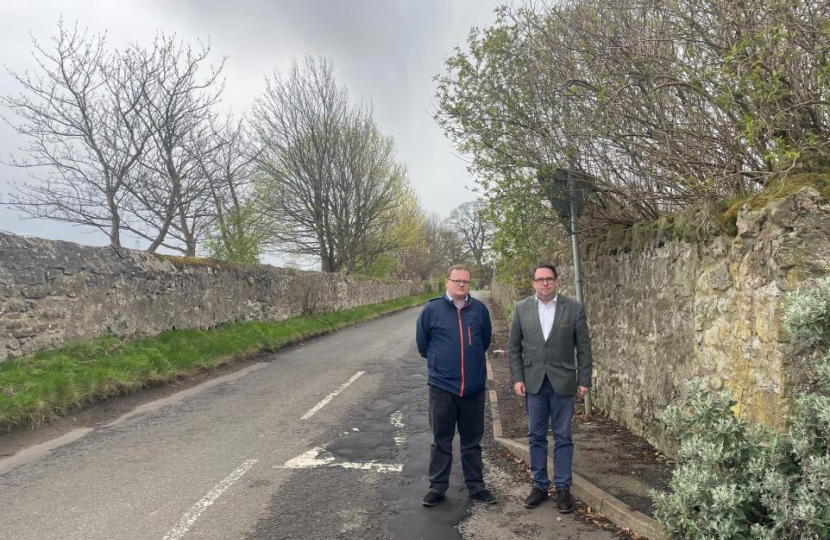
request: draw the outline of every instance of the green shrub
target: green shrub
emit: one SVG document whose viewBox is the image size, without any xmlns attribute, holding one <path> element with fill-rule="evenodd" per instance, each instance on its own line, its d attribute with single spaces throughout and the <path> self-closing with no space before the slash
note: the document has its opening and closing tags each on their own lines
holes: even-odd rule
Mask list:
<svg viewBox="0 0 830 540">
<path fill-rule="evenodd" d="M 653 493 L 657 518 L 674 538 L 689 540 L 817 540 L 830 538 L 830 279 L 822 279 L 808 289 L 789 294 L 785 301 L 784 329 L 789 333 L 798 352 L 815 361 L 814 380 L 809 390 L 796 398 L 788 430 L 783 434 L 762 426 L 749 426 L 734 416 L 734 403 L 725 392 L 717 393 L 707 391 L 700 380 L 689 381 L 682 403 L 668 407 L 663 416 L 667 425 L 680 439 L 679 462 L 673 474 L 669 493 Z"/>
<path fill-rule="evenodd" d="M 783 327 L 791 337 L 794 344 L 804 351 L 813 348 L 826 350 L 830 349 L 830 276 L 816 281 L 814 286 L 806 290 L 799 290 L 788 294 L 784 301 L 784 308 Z"/>
</svg>

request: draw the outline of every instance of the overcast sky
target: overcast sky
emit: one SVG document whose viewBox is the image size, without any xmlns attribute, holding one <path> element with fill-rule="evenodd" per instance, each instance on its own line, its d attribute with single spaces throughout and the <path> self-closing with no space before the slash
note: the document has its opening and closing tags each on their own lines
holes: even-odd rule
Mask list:
<svg viewBox="0 0 830 540">
<path fill-rule="evenodd" d="M 400 160 L 408 165 L 411 181 L 426 210 L 446 217 L 456 205 L 475 198 L 468 188 L 475 182 L 466 172 L 466 166 L 431 117 L 435 107 L 433 76 L 443 71 L 443 63 L 456 46 L 464 46 L 470 28 L 486 26 L 494 19 L 493 9 L 501 2 L 494 0 L 228 0 L 52 0 L 25 0 L 0 2 L 0 63 L 15 72 L 36 69 L 31 54 L 31 36 L 44 43 L 55 34 L 60 16 L 70 25 L 77 22 L 92 33 L 106 32 L 109 43 L 116 47 L 133 42 L 150 44 L 156 32 L 175 33 L 185 42 L 210 41 L 214 62 L 226 55 L 224 105 L 239 114 L 248 111 L 254 98 L 262 93 L 264 73 L 288 68 L 292 58 L 301 58 L 307 53 L 327 55 L 335 60 L 338 80 L 347 86 L 355 102 L 362 97 L 372 100 L 375 117 L 382 131 L 396 139 Z M 107 245 L 105 235 L 58 222 L 24 219 L 16 210 L 0 206 L 0 230 L 92 245 Z M 4 122 L 0 127 L 0 155 L 4 161 L 25 142 Z M 0 164 L 0 192 L 9 192 L 8 181 L 25 179 L 28 172 Z M 18 93 L 18 88 L 4 68 L 0 73 L 0 94 Z M 137 247 L 126 241 L 124 247 Z"/>
</svg>

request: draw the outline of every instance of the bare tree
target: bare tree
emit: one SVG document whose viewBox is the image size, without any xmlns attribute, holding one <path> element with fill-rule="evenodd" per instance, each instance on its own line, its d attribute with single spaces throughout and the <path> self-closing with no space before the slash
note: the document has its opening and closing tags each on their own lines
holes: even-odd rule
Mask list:
<svg viewBox="0 0 830 540">
<path fill-rule="evenodd" d="M 353 271 L 368 265 L 372 257 L 391 247 L 381 232 L 392 220 L 391 214 L 406 184 L 406 170 L 396 162 L 394 143 L 379 132 L 367 106 L 351 106 L 346 88 L 336 85 L 333 65 L 329 60 L 307 57 L 302 66 L 295 61 L 287 74 L 275 73 L 268 79 L 266 93 L 255 103 L 252 122 L 262 151 L 257 161 L 263 175 L 260 190 L 266 196 L 264 208 L 275 224 L 274 239 L 280 250 L 297 255 L 319 257 L 324 272 Z"/>
<path fill-rule="evenodd" d="M 417 226 L 417 230 L 413 231 L 415 238 L 401 248 L 394 251 L 395 264 L 390 271 L 391 276 L 399 279 L 428 280 L 444 276 L 447 268 L 466 259 L 466 250 L 462 239 L 455 231 L 448 227 L 438 215 L 434 214 L 422 219 Z"/>
<path fill-rule="evenodd" d="M 365 272 L 379 256 L 401 245 L 405 232 L 397 228 L 409 194 L 406 167 L 397 163 L 394 141 L 389 137 L 382 135 L 367 110 L 364 115 L 354 118 L 354 123 L 346 128 L 347 135 L 337 149 L 335 165 L 335 192 L 337 196 L 330 199 L 331 209 L 338 218 L 339 228 L 339 248 L 344 262 L 343 269 L 347 272 Z"/>
<path fill-rule="evenodd" d="M 484 283 L 489 283 L 491 276 L 491 269 L 487 262 L 487 253 L 491 245 L 494 232 L 494 228 L 486 216 L 486 205 L 479 201 L 473 201 L 462 204 L 453 210 L 447 221 L 449 228 L 456 232 L 463 241 L 466 253 L 472 258 L 478 270 L 479 276 Z"/>
<path fill-rule="evenodd" d="M 156 40 L 151 50 L 133 47 L 133 53 L 154 64 L 152 89 L 145 96 L 147 105 L 141 118 L 151 134 L 151 147 L 142 157 L 140 170 L 134 175 L 128 187 L 133 198 L 130 210 L 137 219 L 138 226 L 127 226 L 130 231 L 150 241 L 149 252 L 162 246 L 179 251 L 188 256 L 195 256 L 198 243 L 207 231 L 213 213 L 210 184 L 200 163 L 209 160 L 203 155 L 218 151 L 220 144 L 212 138 L 211 123 L 214 119 L 213 107 L 219 100 L 223 88 L 219 78 L 225 60 L 217 67 L 209 67 L 206 76 L 200 77 L 199 73 L 206 61 L 211 48 L 203 46 L 197 49 L 161 34 Z"/>
<path fill-rule="evenodd" d="M 152 70 L 145 58 L 128 53 L 122 55 L 107 53 L 104 35 L 91 36 L 75 28 L 69 31 L 60 20 L 51 50 L 33 40 L 33 54 L 39 67 L 36 74 L 9 72 L 23 88 L 21 96 L 0 98 L 0 102 L 17 116 L 20 122 L 14 125 L 18 133 L 28 137 L 27 158 L 11 161 L 14 166 L 45 169 L 47 174 L 35 174 L 35 182 L 20 185 L 11 200 L 14 205 L 32 217 L 53 219 L 98 229 L 108 235 L 112 246 L 121 246 L 120 233 L 124 226 L 124 206 L 128 197 L 127 180 L 148 147 L 149 133 L 141 120 L 146 108 L 144 97 L 151 89 Z"/>
<path fill-rule="evenodd" d="M 272 235 L 271 223 L 263 213 L 259 212 L 253 178 L 256 173 L 256 161 L 258 152 L 252 150 L 250 141 L 245 132 L 244 120 L 235 121 L 229 116 L 221 125 L 211 124 L 211 137 L 217 144 L 216 151 L 196 153 L 196 158 L 209 187 L 213 212 L 207 246 L 209 255 L 219 259 L 245 263 L 255 263 Z"/>
</svg>

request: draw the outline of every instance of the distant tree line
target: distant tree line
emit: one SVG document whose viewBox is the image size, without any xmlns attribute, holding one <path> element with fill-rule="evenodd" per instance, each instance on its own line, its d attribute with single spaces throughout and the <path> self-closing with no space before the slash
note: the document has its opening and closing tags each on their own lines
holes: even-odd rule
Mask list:
<svg viewBox="0 0 830 540">
<path fill-rule="evenodd" d="M 487 264 L 481 250 L 484 234 L 461 208 L 446 222 L 426 214 L 410 185 L 406 167 L 397 160 L 395 142 L 379 130 L 368 103 L 353 103 L 346 88 L 335 81 L 333 64 L 329 59 L 308 57 L 266 77 L 266 88 L 247 115 L 237 118 L 216 112 L 222 95 L 224 60 L 210 64 L 210 46 L 186 44 L 174 36 L 159 35 L 149 46 L 134 44 L 122 49 L 109 48 L 104 37 L 60 24 L 49 46 L 33 41 L 36 70 L 11 74 L 21 87 L 21 93 L 0 98 L 15 128 L 27 141 L 23 156 L 11 164 L 33 170 L 33 181 L 17 184 L 7 203 L 36 218 L 44 218 L 98 229 L 108 235 L 111 246 L 120 247 L 125 233 L 145 240 L 151 253 L 163 248 L 189 256 L 203 254 L 220 259 L 251 264 L 267 251 L 319 262 L 323 271 L 390 275 L 411 280 L 438 277 L 449 264 L 468 260 L 486 273 Z"/>
</svg>

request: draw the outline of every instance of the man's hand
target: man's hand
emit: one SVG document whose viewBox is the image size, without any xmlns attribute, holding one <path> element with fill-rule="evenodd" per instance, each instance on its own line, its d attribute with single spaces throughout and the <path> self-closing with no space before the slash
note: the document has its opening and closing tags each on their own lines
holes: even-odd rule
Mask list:
<svg viewBox="0 0 830 540">
<path fill-rule="evenodd" d="M 514 383 L 514 391 L 518 396 L 523 397 L 526 395 L 526 390 L 524 382 L 518 382 Z"/>
<path fill-rule="evenodd" d="M 578 399 L 579 398 L 584 398 L 588 392 L 588 388 L 587 387 L 579 386 L 577 392 Z"/>
</svg>

